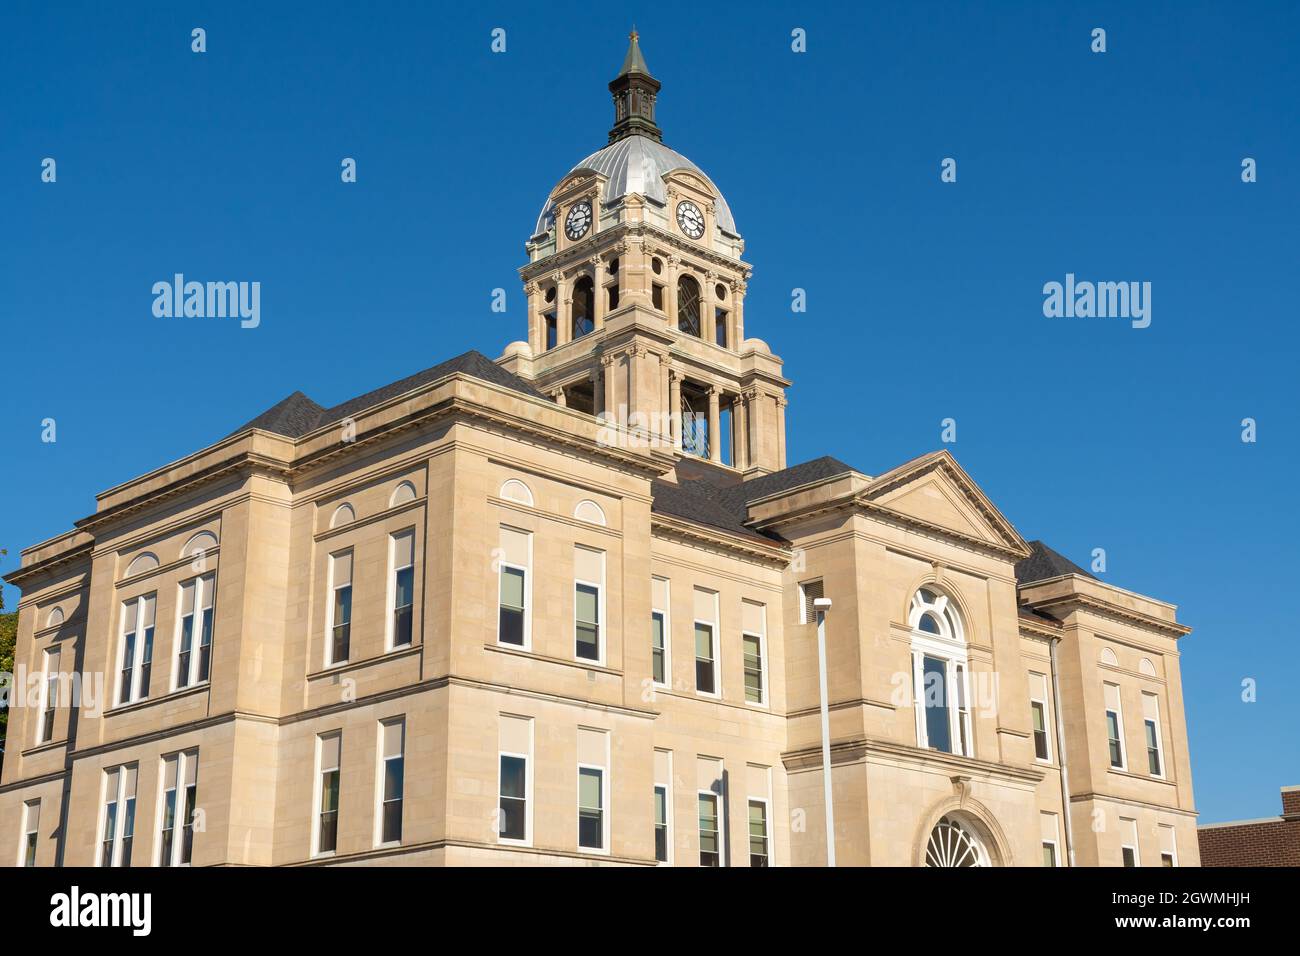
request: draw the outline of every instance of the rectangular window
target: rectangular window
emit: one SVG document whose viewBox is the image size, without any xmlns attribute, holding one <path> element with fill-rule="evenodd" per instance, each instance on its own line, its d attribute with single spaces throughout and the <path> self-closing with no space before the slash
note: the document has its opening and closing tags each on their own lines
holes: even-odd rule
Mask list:
<svg viewBox="0 0 1300 956">
<path fill-rule="evenodd" d="M 1140 866 L 1138 846 L 1137 825 L 1136 820 L 1120 817 L 1120 825 L 1122 858 L 1123 866 L 1128 867 L 1136 867 Z"/>
<path fill-rule="evenodd" d="M 606 834 L 608 821 L 605 811 L 607 796 L 608 735 L 603 731 L 579 727 L 577 745 L 578 767 L 578 811 L 579 849 L 604 850 L 607 845 Z"/>
<path fill-rule="evenodd" d="M 197 805 L 197 774 L 198 750 L 178 753 L 164 758 L 160 815 L 160 833 L 158 865 L 163 866 L 189 866 L 192 857 L 194 816 Z"/>
<path fill-rule="evenodd" d="M 720 308 L 715 310 L 715 340 L 716 344 L 722 347 L 726 348 L 728 343 L 727 328 L 727 321 L 728 315 L 726 311 Z"/>
<path fill-rule="evenodd" d="M 652 679 L 654 684 L 662 686 L 670 686 L 670 668 L 668 632 L 669 584 L 668 580 L 656 577 L 652 579 L 651 649 Z"/>
<path fill-rule="evenodd" d="M 1158 828 L 1161 852 L 1161 867 L 1177 867 L 1177 862 L 1175 832 L 1174 827 L 1170 825 L 1160 824 Z"/>
<path fill-rule="evenodd" d="M 413 628 L 414 552 L 414 530 L 406 530 L 391 536 L 391 550 L 393 570 L 391 615 L 392 619 L 391 648 L 409 646 L 412 642 Z"/>
<path fill-rule="evenodd" d="M 331 556 L 330 585 L 332 595 L 326 641 L 327 653 L 326 666 L 347 662 L 350 654 L 350 629 L 352 600 L 353 551 L 347 550 Z"/>
<path fill-rule="evenodd" d="M 546 313 L 543 317 L 545 332 L 545 342 L 544 349 L 549 350 L 554 349 L 557 344 L 557 321 L 555 313 Z"/>
<path fill-rule="evenodd" d="M 1046 867 L 1059 867 L 1059 829 L 1056 814 L 1048 812 L 1040 812 L 1042 849 L 1042 865 Z"/>
<path fill-rule="evenodd" d="M 1029 686 L 1033 736 L 1035 756 L 1037 760 L 1050 762 L 1051 758 L 1050 738 L 1048 728 L 1047 680 L 1045 675 L 1031 672 L 1029 676 Z"/>
<path fill-rule="evenodd" d="M 694 592 L 694 616 L 696 687 L 699 693 L 713 695 L 720 694 L 717 677 L 718 670 L 717 637 L 716 630 L 718 610 L 717 605 L 718 595 L 714 592 L 696 588 Z"/>
<path fill-rule="evenodd" d="M 99 864 L 103 867 L 130 867 L 131 861 L 137 798 L 138 766 L 133 764 L 105 770 L 104 797 L 104 809 L 100 857 Z"/>
<path fill-rule="evenodd" d="M 699 817 L 700 865 L 704 867 L 716 867 L 721 866 L 718 804 L 717 794 L 707 793 L 698 794 Z"/>
<path fill-rule="evenodd" d="M 38 744 L 54 740 L 55 720 L 59 701 L 58 696 L 60 673 L 61 650 L 57 646 L 43 651 L 43 669 L 41 715 L 38 727 Z"/>
<path fill-rule="evenodd" d="M 317 736 L 318 794 L 315 802 L 317 807 L 315 832 L 316 842 L 314 853 L 319 854 L 334 853 L 337 848 L 341 753 L 341 733 L 337 732 Z"/>
<path fill-rule="evenodd" d="M 1142 698 L 1144 722 L 1145 740 L 1147 751 L 1149 773 L 1154 776 L 1162 778 L 1164 764 L 1162 743 L 1158 710 L 1158 700 L 1155 694 L 1143 693 Z"/>
<path fill-rule="evenodd" d="M 38 842 L 41 803 L 39 799 L 24 803 L 22 839 L 20 845 L 20 865 L 26 867 L 34 867 L 36 863 L 36 854 Z"/>
<path fill-rule="evenodd" d="M 922 670 L 922 683 L 925 712 L 925 725 L 928 747 L 945 752 L 952 752 L 950 729 L 946 661 L 926 655 L 923 659 Z"/>
<path fill-rule="evenodd" d="M 502 526 L 499 530 L 500 545 L 498 643 L 524 648 L 530 647 L 530 626 L 528 610 L 529 585 L 528 572 L 531 565 L 531 533 Z"/>
<path fill-rule="evenodd" d="M 672 752 L 656 749 L 654 753 L 654 834 L 655 860 L 661 863 L 671 863 L 672 841 L 671 837 L 672 801 Z"/>
<path fill-rule="evenodd" d="M 824 597 L 824 586 L 821 578 L 813 581 L 805 582 L 800 584 L 800 607 L 801 611 L 800 624 L 815 624 L 817 620 L 817 614 L 814 604 L 815 600 Z"/>
<path fill-rule="evenodd" d="M 604 553 L 577 546 L 575 550 L 575 656 L 579 659 L 600 663 L 603 659 L 601 628 L 602 596 L 604 569 Z"/>
<path fill-rule="evenodd" d="M 768 851 L 767 806 L 766 802 L 753 799 L 748 800 L 749 820 L 750 862 L 751 867 L 768 867 Z"/>
<path fill-rule="evenodd" d="M 498 783 L 499 803 L 498 842 L 531 845 L 530 794 L 531 790 L 530 763 L 532 748 L 532 719 L 502 714 L 499 719 L 499 779 Z"/>
<path fill-rule="evenodd" d="M 177 643 L 178 650 L 175 685 L 177 689 L 204 682 L 209 679 L 213 625 L 214 591 L 215 575 L 208 574 L 182 584 L 181 589 L 179 633 Z"/>
<path fill-rule="evenodd" d="M 744 601 L 742 605 L 742 637 L 745 692 L 747 703 L 766 704 L 765 627 L 765 606 L 754 602 Z"/>
<path fill-rule="evenodd" d="M 668 854 L 667 791 L 665 787 L 656 785 L 653 792 L 654 796 L 654 836 L 655 858 L 657 862 L 668 862 Z"/>
<path fill-rule="evenodd" d="M 123 607 L 123 627 L 119 662 L 118 703 L 124 704 L 148 698 L 155 627 L 156 593 L 126 601 Z"/>
<path fill-rule="evenodd" d="M 1126 769 L 1123 739 L 1123 725 L 1119 686 L 1107 682 L 1104 687 L 1109 756 L 1110 766 L 1114 768 Z"/>
<path fill-rule="evenodd" d="M 652 286 L 652 307 L 656 310 L 661 312 L 664 311 L 663 294 L 664 296 L 664 285 L 655 282 Z"/>
<path fill-rule="evenodd" d="M 404 784 L 404 717 L 379 723 L 380 766 L 379 771 L 380 788 L 377 813 L 376 844 L 391 844 L 400 842 L 402 837 L 403 794 Z"/>
</svg>

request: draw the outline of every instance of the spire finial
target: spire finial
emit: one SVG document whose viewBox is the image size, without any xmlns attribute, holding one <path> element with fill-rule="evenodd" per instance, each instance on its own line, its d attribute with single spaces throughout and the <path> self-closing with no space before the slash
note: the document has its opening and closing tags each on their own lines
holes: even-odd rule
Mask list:
<svg viewBox="0 0 1300 956">
<path fill-rule="evenodd" d="M 662 134 L 654 120 L 654 104 L 661 85 L 651 74 L 639 47 L 639 34 L 634 24 L 629 35 L 629 47 L 619 74 L 609 85 L 614 100 L 616 112 L 616 124 L 610 132 L 609 143 L 632 135 L 644 135 L 660 142 Z"/>
</svg>

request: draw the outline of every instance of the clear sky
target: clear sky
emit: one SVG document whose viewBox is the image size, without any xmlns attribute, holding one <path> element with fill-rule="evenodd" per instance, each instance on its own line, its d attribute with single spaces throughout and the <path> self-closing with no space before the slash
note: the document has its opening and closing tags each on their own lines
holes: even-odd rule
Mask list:
<svg viewBox="0 0 1300 956">
<path fill-rule="evenodd" d="M 956 419 L 954 455 L 1027 538 L 1041 538 L 1082 565 L 1104 547 L 1109 582 L 1175 603 L 1194 632 L 1180 643 L 1197 803 L 1205 822 L 1278 814 L 1280 785 L 1300 784 L 1296 600 L 1297 186 L 1300 11 L 1289 3 L 813 3 L 522 4 L 165 2 L 114 4 L 10 0 L 0 7 L 0 508 L 0 571 L 13 570 L 20 549 L 63 531 L 93 510 L 95 493 L 201 448 L 298 388 L 328 406 L 475 347 L 493 358 L 526 331 L 517 267 L 546 193 L 576 161 L 603 145 L 612 118 L 608 90 L 635 20 L 649 66 L 663 84 L 657 114 L 667 142 L 705 169 L 728 197 L 754 269 L 746 306 L 746 334 L 763 338 L 786 360 L 790 462 L 830 453 L 873 475 L 941 445 L 941 420 Z M 196 279 L 261 282 L 260 327 L 242 330 L 234 319 L 155 319 L 151 286 L 179 272 Z M 1121 318 L 1045 318 L 1042 287 L 1070 273 L 1082 280 L 1151 282 L 1151 326 L 1140 330 Z M 340 182 L 342 158 L 357 159 L 358 182 Z M 1257 160 L 1258 182 L 1241 182 L 1242 158 Z M 206 29 L 207 53 L 191 53 L 192 28 Z M 508 291 L 507 314 L 489 311 L 496 287 Z M 1105 54 L 1090 52 L 1092 28 L 1107 30 Z M 506 29 L 506 53 L 490 52 L 492 28 Z M 957 160 L 957 182 L 939 181 L 945 157 Z M 1258 442 L 1240 440 L 1245 417 L 1258 421 Z M 57 182 L 41 183 L 43 158 L 55 158 Z M 791 312 L 793 288 L 806 289 L 807 312 Z M 793 29 L 806 30 L 807 53 L 791 52 Z M 1241 701 L 1244 678 L 1257 680 L 1257 702 Z M 56 442 L 41 441 L 45 418 L 56 420 Z"/>
</svg>

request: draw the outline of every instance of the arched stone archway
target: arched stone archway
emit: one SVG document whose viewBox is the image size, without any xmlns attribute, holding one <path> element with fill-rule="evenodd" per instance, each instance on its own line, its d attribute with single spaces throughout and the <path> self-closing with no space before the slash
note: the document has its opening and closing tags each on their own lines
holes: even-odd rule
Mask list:
<svg viewBox="0 0 1300 956">
<path fill-rule="evenodd" d="M 1009 841 L 993 814 L 982 804 L 968 795 L 962 786 L 962 793 L 939 801 L 924 814 L 914 838 L 914 865 L 919 867 L 930 866 L 1014 866 Z"/>
</svg>

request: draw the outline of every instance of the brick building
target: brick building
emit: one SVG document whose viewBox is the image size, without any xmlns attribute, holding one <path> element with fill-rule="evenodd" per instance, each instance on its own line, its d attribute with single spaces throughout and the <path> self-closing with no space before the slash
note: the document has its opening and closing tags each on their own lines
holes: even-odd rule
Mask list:
<svg viewBox="0 0 1300 956">
<path fill-rule="evenodd" d="M 1281 789 L 1283 813 L 1278 817 L 1204 825 L 1198 828 L 1198 837 L 1202 866 L 1300 866 L 1300 786 L 1288 786 Z"/>
</svg>

